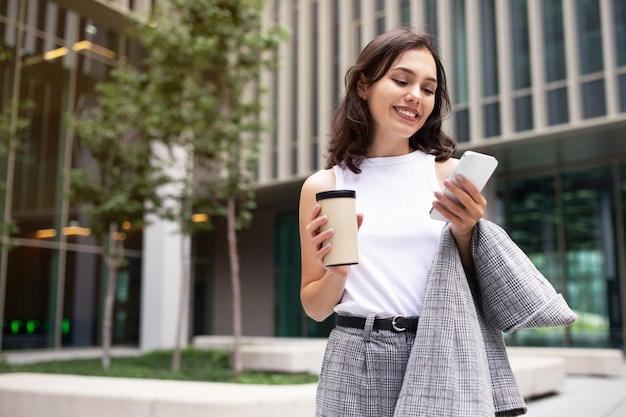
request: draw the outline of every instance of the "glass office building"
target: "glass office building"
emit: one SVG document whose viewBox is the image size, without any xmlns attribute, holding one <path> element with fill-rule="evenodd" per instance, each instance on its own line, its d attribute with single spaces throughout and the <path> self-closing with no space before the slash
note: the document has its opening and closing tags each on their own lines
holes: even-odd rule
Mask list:
<svg viewBox="0 0 626 417">
<path fill-rule="evenodd" d="M 367 41 L 384 31 L 408 25 L 432 32 L 447 70 L 454 111 L 443 127 L 459 142 L 459 155 L 467 148 L 496 155 L 501 164 L 485 192 L 490 202 L 487 217 L 504 227 L 579 314 L 579 321 L 570 328 L 517 332 L 507 337 L 509 344 L 624 348 L 626 308 L 626 2 L 618 0 L 268 0 L 264 19 L 290 28 L 291 37 L 280 48 L 281 70 L 262 75 L 268 91 L 262 116 L 276 127 L 266 134 L 258 171 L 258 205 L 252 226 L 239 234 L 245 336 L 324 337 L 333 322 L 315 323 L 305 317 L 299 303 L 299 248 L 297 210 L 300 184 L 310 173 L 323 167 L 332 109 L 343 92 L 343 75 Z M 125 12 L 148 13 L 153 4 L 148 0 L 0 0 L 0 99 L 3 121 L 29 120 L 23 147 L 3 157 L 2 179 L 7 183 L 4 216 L 17 220 L 16 247 L 3 248 L 0 273 L 0 306 L 2 310 L 2 349 L 52 348 L 99 345 L 105 271 L 96 241 L 80 233 L 84 224 L 80 209 L 63 198 L 69 186 L 64 174 L 75 162 L 75 137 L 64 121 L 65 113 L 79 111 L 119 58 L 140 63 L 140 49 L 124 35 Z M 173 345 L 166 318 L 176 313 L 177 277 L 154 268 L 162 258 L 176 258 L 175 250 L 164 257 L 154 245 L 174 238 L 157 224 L 146 230 L 129 229 L 126 250 L 128 265 L 121 271 L 116 297 L 114 342 L 148 349 Z M 189 303 L 189 335 L 232 333 L 226 227 L 218 218 L 214 232 L 196 235 L 192 241 L 194 283 Z M 32 108 L 19 107 L 30 100 Z"/>
</svg>

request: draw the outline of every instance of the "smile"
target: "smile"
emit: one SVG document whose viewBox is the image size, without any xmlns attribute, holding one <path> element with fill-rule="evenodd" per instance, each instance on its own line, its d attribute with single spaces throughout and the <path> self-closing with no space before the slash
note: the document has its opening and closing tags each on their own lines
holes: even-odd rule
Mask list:
<svg viewBox="0 0 626 417">
<path fill-rule="evenodd" d="M 396 111 L 400 114 L 407 117 L 413 118 L 417 118 L 418 116 L 418 114 L 409 110 L 404 109 L 396 108 Z"/>
</svg>

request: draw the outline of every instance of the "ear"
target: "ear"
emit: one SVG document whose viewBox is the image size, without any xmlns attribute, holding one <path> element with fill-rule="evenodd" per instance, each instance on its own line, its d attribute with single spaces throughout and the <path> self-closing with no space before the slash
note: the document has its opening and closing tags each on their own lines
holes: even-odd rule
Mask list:
<svg viewBox="0 0 626 417">
<path fill-rule="evenodd" d="M 367 90 L 368 90 L 363 73 L 361 73 L 360 76 L 359 80 L 357 84 L 357 93 L 359 97 L 363 100 L 367 100 Z"/>
</svg>

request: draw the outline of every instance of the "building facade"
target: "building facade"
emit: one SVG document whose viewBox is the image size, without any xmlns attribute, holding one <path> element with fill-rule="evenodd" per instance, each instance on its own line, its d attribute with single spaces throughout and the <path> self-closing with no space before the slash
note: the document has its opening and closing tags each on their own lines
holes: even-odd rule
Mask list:
<svg viewBox="0 0 626 417">
<path fill-rule="evenodd" d="M 517 332 L 507 337 L 509 344 L 624 348 L 626 305 L 626 2 L 615 0 L 269 0 L 266 9 L 266 22 L 290 28 L 290 39 L 277 51 L 283 64 L 277 72 L 264 74 L 262 82 L 268 87 L 262 116 L 276 126 L 265 137 L 258 169 L 257 207 L 252 226 L 239 234 L 245 336 L 325 337 L 333 322 L 315 323 L 304 316 L 299 301 L 300 271 L 297 208 L 301 182 L 314 171 L 323 167 L 332 110 L 343 92 L 343 75 L 365 44 L 379 33 L 407 25 L 433 34 L 446 69 L 454 110 L 443 128 L 459 141 L 459 155 L 468 148 L 495 155 L 501 163 L 485 192 L 490 202 L 487 216 L 505 228 L 580 316 L 571 328 Z M 69 186 L 64 174 L 72 165 L 74 139 L 63 115 L 77 110 L 118 59 L 140 62 L 140 49 L 123 34 L 128 11 L 146 15 L 154 4 L 148 0 L 0 0 L 0 101 L 6 121 L 30 120 L 25 147 L 6 156 L 1 175 L 7 184 L 4 217 L 17 220 L 16 247 L 3 248 L 0 273 L 0 313 L 2 317 L 2 349 L 55 348 L 98 345 L 105 273 L 95 242 L 80 233 L 80 210 L 63 199 Z M 127 266 L 120 274 L 116 300 L 114 342 L 149 349 L 172 346 L 177 302 L 180 240 L 167 222 L 156 222 L 144 230 L 127 230 Z M 195 235 L 191 243 L 194 279 L 189 305 L 189 335 L 232 333 L 228 258 L 224 224 L 218 219 L 214 232 Z M 21 110 L 17 102 L 34 101 L 35 107 Z"/>
</svg>

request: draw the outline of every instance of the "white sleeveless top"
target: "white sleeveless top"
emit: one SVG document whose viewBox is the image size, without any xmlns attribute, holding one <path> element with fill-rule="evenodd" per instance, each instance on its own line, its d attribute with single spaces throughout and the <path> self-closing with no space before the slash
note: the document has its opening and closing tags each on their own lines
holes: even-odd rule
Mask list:
<svg viewBox="0 0 626 417">
<path fill-rule="evenodd" d="M 336 179 L 336 188 L 355 190 L 357 213 L 363 213 L 364 219 L 358 234 L 359 264 L 351 266 L 342 298 L 334 311 L 363 316 L 374 313 L 378 316 L 390 316 L 401 314 L 408 316 L 420 316 L 427 276 L 438 248 L 441 232 L 445 222 L 431 219 L 429 215 L 435 191 L 440 189 L 436 177 L 434 156 L 420 151 L 415 151 L 409 154 L 395 157 L 382 157 L 365 159 L 360 165 L 361 173 L 356 174 L 346 168 L 333 167 Z"/>
</svg>

